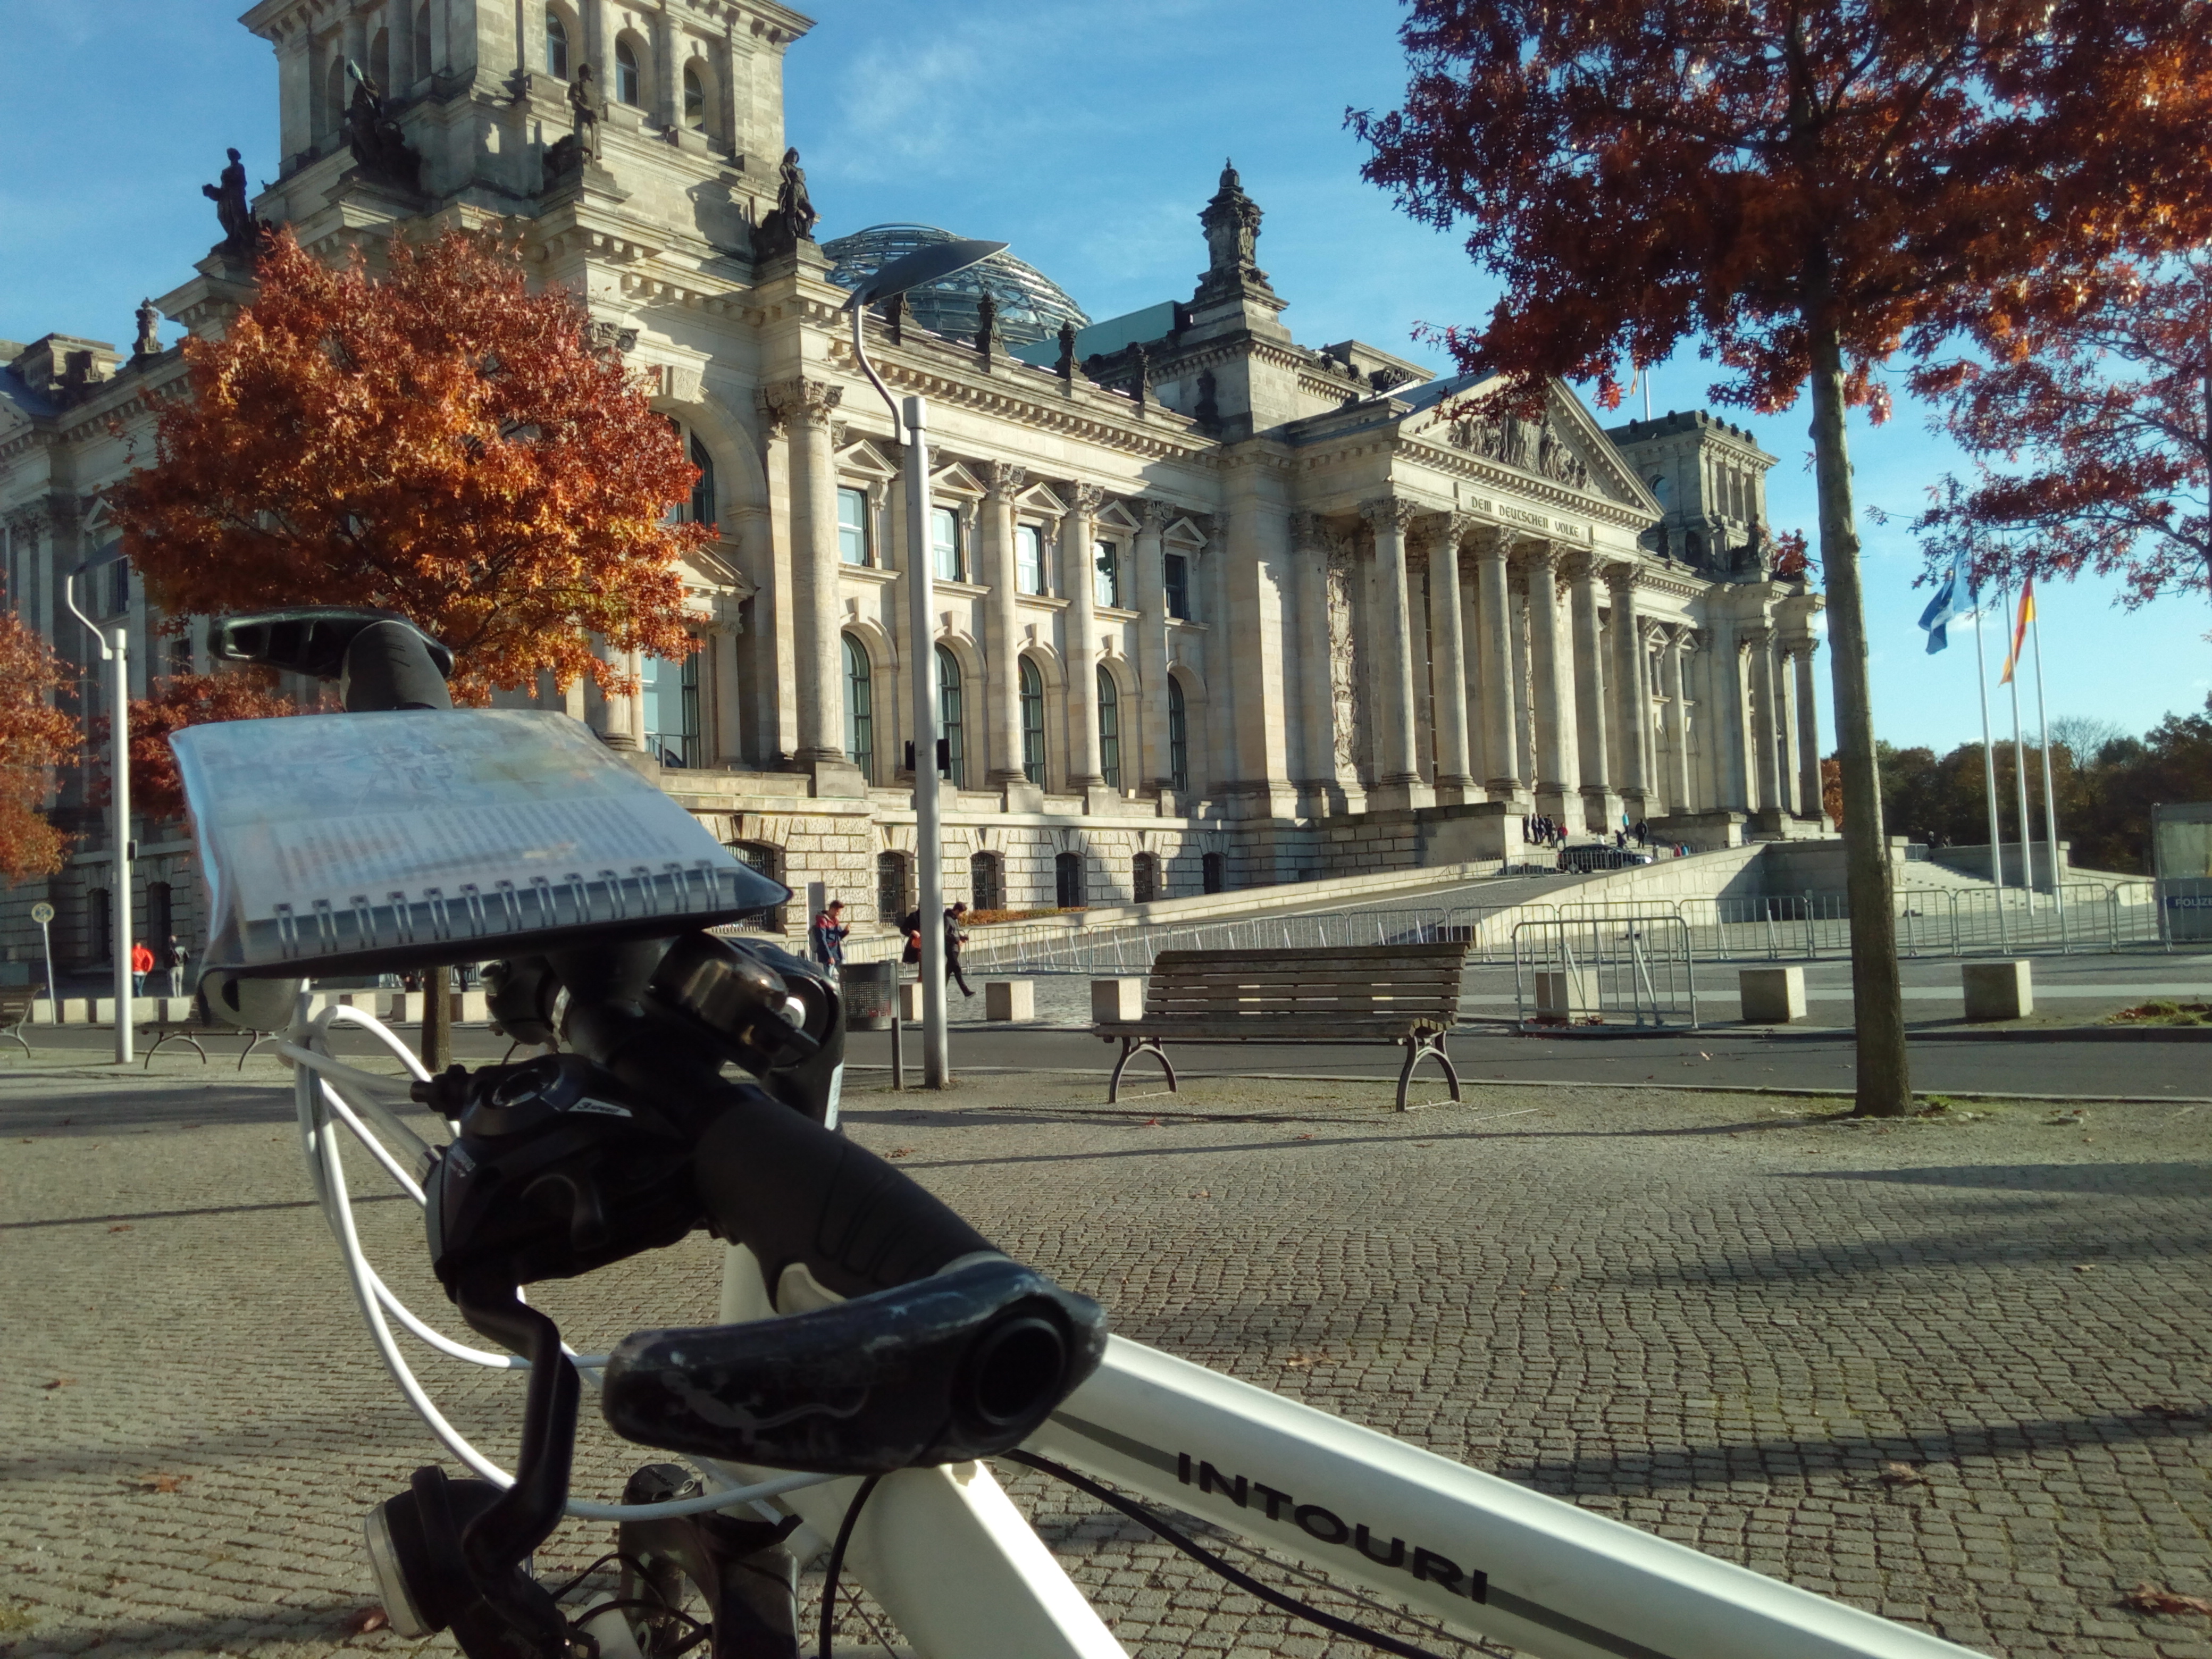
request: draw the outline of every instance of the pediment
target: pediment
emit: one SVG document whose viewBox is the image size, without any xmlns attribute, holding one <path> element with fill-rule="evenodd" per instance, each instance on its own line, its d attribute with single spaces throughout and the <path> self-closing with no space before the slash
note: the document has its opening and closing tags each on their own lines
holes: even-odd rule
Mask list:
<svg viewBox="0 0 2212 1659">
<path fill-rule="evenodd" d="M 1486 413 L 1481 405 L 1501 382 L 1496 378 L 1466 387 L 1439 402 L 1417 429 L 1427 436 L 1490 463 L 1522 471 L 1559 485 L 1658 516 L 1664 511 L 1581 401 L 1564 382 L 1554 380 L 1550 387 L 1542 420 Z"/>
<path fill-rule="evenodd" d="M 840 470 L 884 481 L 893 479 L 898 476 L 898 470 L 871 441 L 861 440 L 846 445 L 837 452 L 836 459 Z"/>
<path fill-rule="evenodd" d="M 987 493 L 985 488 L 964 465 L 955 461 L 938 470 L 932 476 L 933 489 L 939 492 L 982 498 Z"/>
<path fill-rule="evenodd" d="M 1200 550 L 1206 545 L 1207 537 L 1188 516 L 1176 518 L 1163 532 L 1163 542 Z"/>
<path fill-rule="evenodd" d="M 1115 501 L 1109 503 L 1097 514 L 1095 522 L 1099 529 L 1111 529 L 1133 534 L 1140 528 L 1139 521 L 1124 502 Z"/>
<path fill-rule="evenodd" d="M 1019 510 L 1053 518 L 1063 517 L 1068 510 L 1066 504 L 1051 489 L 1040 483 L 1030 486 L 1016 496 L 1016 507 Z"/>
</svg>

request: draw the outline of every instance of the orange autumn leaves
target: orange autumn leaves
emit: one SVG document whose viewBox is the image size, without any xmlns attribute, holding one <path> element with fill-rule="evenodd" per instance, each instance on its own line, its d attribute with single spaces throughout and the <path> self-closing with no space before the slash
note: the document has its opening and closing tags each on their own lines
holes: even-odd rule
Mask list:
<svg viewBox="0 0 2212 1659">
<path fill-rule="evenodd" d="M 611 691 L 632 689 L 594 647 L 678 657 L 690 652 L 678 560 L 713 538 L 710 526 L 668 519 L 697 479 L 675 432 L 617 356 L 588 344 L 585 309 L 561 288 L 533 293 L 510 248 L 457 230 L 419 247 L 395 240 L 380 274 L 356 256 L 343 268 L 328 268 L 282 232 L 258 269 L 259 294 L 220 341 L 188 342 L 189 390 L 157 409 L 155 458 L 110 491 L 109 509 L 153 604 L 173 617 L 307 604 L 385 606 L 401 611 L 453 647 L 458 699 L 589 678 Z"/>
<path fill-rule="evenodd" d="M 72 675 L 41 639 L 14 615 L 0 612 L 0 878 L 10 884 L 59 871 L 70 842 L 39 810 L 48 792 L 52 773 L 74 759 L 82 745 L 76 720 L 52 704 Z"/>
</svg>

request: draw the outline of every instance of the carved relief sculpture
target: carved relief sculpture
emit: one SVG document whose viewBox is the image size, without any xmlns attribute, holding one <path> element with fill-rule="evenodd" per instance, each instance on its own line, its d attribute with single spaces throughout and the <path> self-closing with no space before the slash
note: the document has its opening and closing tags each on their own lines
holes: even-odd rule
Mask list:
<svg viewBox="0 0 2212 1659">
<path fill-rule="evenodd" d="M 1363 720 L 1361 666 L 1354 594 L 1357 567 L 1348 539 L 1316 528 L 1316 536 L 1324 547 L 1327 562 L 1328 671 L 1331 680 L 1334 761 L 1340 775 L 1357 775 L 1358 769 L 1359 737 Z"/>
</svg>

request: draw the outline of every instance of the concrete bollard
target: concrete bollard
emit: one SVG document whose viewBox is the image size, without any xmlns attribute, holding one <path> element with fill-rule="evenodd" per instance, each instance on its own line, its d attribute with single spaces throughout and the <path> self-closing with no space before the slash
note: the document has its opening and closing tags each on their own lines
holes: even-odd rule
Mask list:
<svg viewBox="0 0 2212 1659">
<path fill-rule="evenodd" d="M 93 1022 L 93 1003 L 89 999 L 64 997 L 61 1003 L 63 1024 L 86 1024 Z"/>
<path fill-rule="evenodd" d="M 1139 978 L 1120 978 L 1091 981 L 1091 1002 L 1093 1022 L 1103 1024 L 1138 1021 L 1142 1018 L 1145 981 Z"/>
<path fill-rule="evenodd" d="M 1808 1012 L 1803 971 L 1801 967 L 1744 969 L 1739 972 L 1741 1018 L 1746 1023 L 1784 1024 L 1803 1018 Z"/>
<path fill-rule="evenodd" d="M 1962 963 L 1961 972 L 1965 1001 L 1965 1018 L 1971 1023 L 2026 1018 L 2034 1009 L 2031 961 L 2015 960 Z"/>
<path fill-rule="evenodd" d="M 901 981 L 897 988 L 897 1002 L 900 1020 L 902 1024 L 919 1024 L 923 1021 L 923 986 L 919 980 Z"/>
<path fill-rule="evenodd" d="M 1595 1011 L 1595 1004 L 1589 972 L 1581 969 L 1539 970 L 1536 975 L 1536 1012 L 1540 1018 L 1572 1018 L 1581 1013 Z"/>
<path fill-rule="evenodd" d="M 1006 981 L 987 981 L 985 987 L 986 1019 L 991 1022 L 1030 1021 L 1035 1018 L 1034 981 L 1024 979 Z"/>
</svg>

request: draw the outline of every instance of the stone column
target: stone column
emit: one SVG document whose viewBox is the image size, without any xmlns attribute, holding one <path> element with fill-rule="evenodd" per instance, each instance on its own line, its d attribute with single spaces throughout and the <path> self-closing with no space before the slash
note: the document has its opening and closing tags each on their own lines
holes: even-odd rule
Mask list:
<svg viewBox="0 0 2212 1659">
<path fill-rule="evenodd" d="M 641 749 L 641 699 L 635 693 L 603 692 L 600 702 L 600 737 L 609 748 L 634 751 Z M 595 642 L 594 654 L 617 673 L 635 682 L 636 673 L 635 653 L 614 650 L 601 641 Z"/>
<path fill-rule="evenodd" d="M 1617 663 L 1608 673 L 1601 646 L 1597 612 L 1597 586 L 1601 564 L 1592 552 L 1578 551 L 1568 555 L 1564 567 L 1571 583 L 1570 600 L 1573 657 L 1573 691 L 1579 763 L 1579 791 L 1585 826 L 1608 836 L 1614 827 L 1622 804 L 1611 779 L 1608 750 L 1611 729 L 1620 716 L 1607 714 L 1607 681 L 1619 681 L 1625 665 L 1628 678 L 1621 695 L 1633 691 L 1634 662 Z M 1613 615 L 1617 636 L 1624 616 L 1616 599 Z"/>
<path fill-rule="evenodd" d="M 1375 722 L 1376 787 L 1370 804 L 1378 809 L 1431 805 L 1432 794 L 1419 777 L 1416 765 L 1414 690 L 1410 635 L 1411 622 L 1406 560 L 1406 532 L 1421 510 L 1412 501 L 1388 496 L 1363 503 L 1360 511 L 1373 530 L 1378 614 L 1376 637 L 1383 648 L 1377 667 L 1378 696 Z"/>
<path fill-rule="evenodd" d="M 1098 635 L 1095 602 L 1094 568 L 1097 514 L 1105 497 L 1097 485 L 1077 482 L 1073 488 L 1071 509 L 1061 522 L 1059 575 L 1068 605 L 1066 713 L 1067 721 L 1069 790 L 1079 793 L 1103 786 L 1096 702 L 1096 672 L 1098 658 Z"/>
<path fill-rule="evenodd" d="M 1817 711 L 1816 688 L 1814 658 L 1820 642 L 1814 636 L 1796 641 L 1791 653 L 1795 672 L 1799 812 L 1804 817 L 1825 819 Z"/>
<path fill-rule="evenodd" d="M 1571 716 L 1564 671 L 1571 666 L 1562 660 L 1569 648 L 1561 636 L 1557 599 L 1556 572 L 1561 550 L 1555 543 L 1532 543 L 1525 557 L 1528 584 L 1531 669 L 1535 698 L 1536 810 L 1566 824 L 1573 822 L 1579 783 L 1571 747 Z"/>
<path fill-rule="evenodd" d="M 1685 659 L 1691 647 L 1692 630 L 1683 626 L 1668 626 L 1665 633 L 1665 678 L 1668 732 L 1671 752 L 1666 781 L 1667 810 L 1669 815 L 1683 815 L 1693 810 L 1688 745 L 1689 733 Z"/>
<path fill-rule="evenodd" d="M 1705 665 L 1711 714 L 1708 722 L 1714 808 L 1746 814 L 1753 809 L 1751 784 L 1746 763 L 1747 744 L 1743 653 L 1745 648 L 1740 629 L 1732 620 L 1716 621 Z"/>
<path fill-rule="evenodd" d="M 1635 595 L 1642 572 L 1636 562 L 1614 562 L 1606 569 L 1613 611 L 1614 662 L 1613 717 L 1617 724 L 1621 807 L 1633 821 L 1649 817 L 1654 775 L 1650 733 L 1650 693 L 1643 620 L 1636 610 Z"/>
<path fill-rule="evenodd" d="M 1342 793 L 1337 778 L 1328 573 L 1330 533 L 1317 514 L 1300 512 L 1290 518 L 1291 556 L 1296 571 L 1298 654 L 1302 659 L 1297 714 L 1300 727 L 1300 811 L 1319 816 L 1341 806 Z"/>
<path fill-rule="evenodd" d="M 1460 542 L 1471 521 L 1463 514 L 1443 514 L 1429 520 L 1433 536 L 1429 552 L 1429 623 L 1437 801 L 1450 805 L 1474 800 L 1476 790 L 1470 748 L 1466 690 L 1468 678 L 1460 571 Z"/>
<path fill-rule="evenodd" d="M 714 729 L 709 751 L 717 764 L 734 768 L 743 764 L 742 707 L 738 672 L 737 641 L 742 630 L 734 602 L 717 601 L 717 617 L 707 631 L 706 647 L 709 658 Z"/>
<path fill-rule="evenodd" d="M 1756 810 L 1772 813 L 1781 811 L 1781 782 L 1773 630 L 1764 624 L 1745 630 L 1743 636 L 1750 654 L 1753 728 L 1752 748 L 1756 799 L 1753 805 Z"/>
<path fill-rule="evenodd" d="M 1480 710 L 1488 774 L 1485 785 L 1492 800 L 1510 801 L 1517 794 L 1522 768 L 1517 751 L 1511 601 L 1505 538 L 1498 532 L 1485 532 L 1476 549 L 1480 622 L 1481 691 Z"/>
<path fill-rule="evenodd" d="M 994 460 L 979 468 L 987 494 L 981 511 L 981 576 L 991 590 L 985 607 L 986 698 L 988 713 L 989 786 L 996 789 L 1020 792 L 1028 785 L 1022 763 L 1018 656 L 1021 639 L 1018 615 L 1014 526 L 1015 497 L 1026 483 L 1025 468 Z"/>
<path fill-rule="evenodd" d="M 793 758 L 819 775 L 822 768 L 842 769 L 858 775 L 845 756 L 844 742 L 836 464 L 831 416 L 842 400 L 842 387 L 802 377 L 771 386 L 769 398 L 790 423 L 792 556 L 795 674 L 791 688 L 796 706 L 799 744 Z"/>
<path fill-rule="evenodd" d="M 1790 661 L 1795 647 L 1785 641 L 1777 645 L 1778 659 L 1774 678 L 1779 759 L 1777 769 L 1778 787 L 1777 804 L 1784 812 L 1794 817 L 1804 815 L 1797 793 L 1800 773 L 1799 729 L 1795 710 L 1795 682 Z"/>
</svg>

